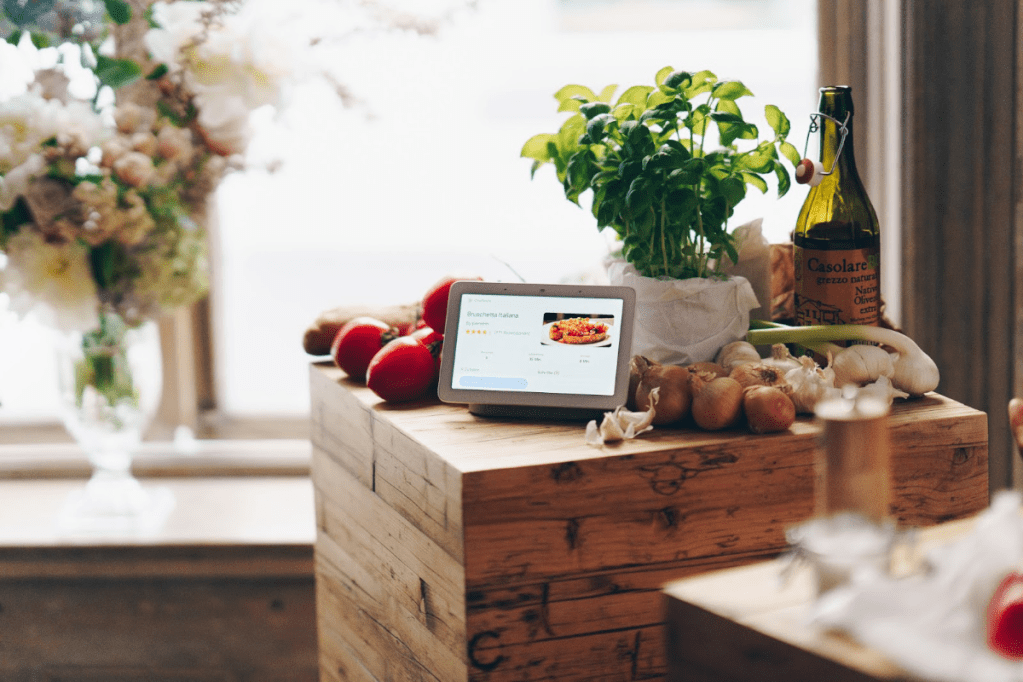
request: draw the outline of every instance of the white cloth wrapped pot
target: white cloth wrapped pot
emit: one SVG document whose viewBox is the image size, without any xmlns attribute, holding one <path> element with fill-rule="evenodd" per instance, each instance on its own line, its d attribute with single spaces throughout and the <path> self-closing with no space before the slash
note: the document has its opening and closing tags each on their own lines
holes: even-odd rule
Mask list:
<svg viewBox="0 0 1023 682">
<path fill-rule="evenodd" d="M 753 287 L 745 277 L 733 276 L 726 279 L 695 278 L 682 280 L 652 278 L 640 275 L 634 266 L 622 260 L 615 260 L 608 266 L 608 277 L 611 284 L 629 286 L 636 290 L 636 309 L 632 352 L 664 364 L 684 365 L 713 360 L 720 348 L 729 343 L 744 338 L 748 330 L 751 311 L 759 306 Z"/>
</svg>

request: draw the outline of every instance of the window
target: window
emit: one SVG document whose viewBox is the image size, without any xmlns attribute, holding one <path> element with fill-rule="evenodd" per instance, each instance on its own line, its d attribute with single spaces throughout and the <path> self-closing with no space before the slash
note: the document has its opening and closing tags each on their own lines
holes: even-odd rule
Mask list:
<svg viewBox="0 0 1023 682">
<path fill-rule="evenodd" d="M 253 161 L 281 161 L 276 173 L 252 170 L 232 176 L 222 186 L 214 231 L 213 341 L 218 408 L 227 415 L 304 417 L 308 410 L 308 358 L 300 346 L 303 331 L 321 311 L 344 304 L 384 304 L 414 301 L 435 281 L 449 272 L 476 273 L 489 279 L 547 281 L 602 277 L 601 261 L 610 248 L 588 212 L 566 201 L 548 166 L 530 181 L 528 160 L 518 158 L 522 143 L 533 134 L 554 131 L 562 124 L 552 94 L 567 82 L 592 86 L 648 84 L 661 66 L 711 71 L 743 81 L 757 97 L 739 102 L 748 118 L 769 102 L 778 105 L 792 120 L 791 142 L 802 152 L 810 113 L 816 106 L 816 3 L 812 0 L 527 0 L 491 0 L 458 12 L 432 37 L 402 33 L 356 36 L 331 47 L 331 72 L 359 104 L 345 107 L 327 83 L 305 85 L 294 92 L 293 106 L 277 120 L 263 120 L 252 150 Z M 46 351 L 32 327 L 1 316 L 0 327 L 0 420 L 44 419 L 53 415 L 55 399 Z M 763 215 L 765 235 L 772 241 L 787 240 L 804 194 L 797 185 L 786 198 L 751 196 L 739 207 L 732 226 Z"/>
</svg>

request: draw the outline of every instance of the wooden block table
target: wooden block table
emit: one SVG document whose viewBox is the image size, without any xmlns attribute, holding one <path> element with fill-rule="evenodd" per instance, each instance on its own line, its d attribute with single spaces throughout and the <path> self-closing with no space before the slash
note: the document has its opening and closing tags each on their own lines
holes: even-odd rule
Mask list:
<svg viewBox="0 0 1023 682">
<path fill-rule="evenodd" d="M 795 571 L 783 581 L 780 562 L 762 562 L 671 582 L 664 588 L 668 682 L 722 682 L 745 681 L 770 682 L 908 682 L 917 679 L 882 655 L 857 643 L 842 633 L 825 631 L 810 624 L 810 612 L 815 593 L 813 574 L 808 567 Z M 947 543 L 969 528 L 972 518 L 923 529 L 916 550 L 920 556 L 932 546 Z"/>
<path fill-rule="evenodd" d="M 789 432 L 758 437 L 741 430 L 713 433 L 682 429 L 659 429 L 615 446 L 592 447 L 584 443 L 582 423 L 485 419 L 433 400 L 389 406 L 328 363 L 311 366 L 313 470 L 318 529 L 315 550 L 321 680 L 660 680 L 666 673 L 660 588 L 673 579 L 776 555 L 785 548 L 784 529 L 809 517 L 813 504 L 813 458 L 819 429 L 810 418 L 798 420 Z M 894 408 L 891 420 L 894 483 L 893 512 L 905 523 L 927 525 L 972 514 L 988 505 L 986 415 L 941 396 L 933 395 Z"/>
</svg>

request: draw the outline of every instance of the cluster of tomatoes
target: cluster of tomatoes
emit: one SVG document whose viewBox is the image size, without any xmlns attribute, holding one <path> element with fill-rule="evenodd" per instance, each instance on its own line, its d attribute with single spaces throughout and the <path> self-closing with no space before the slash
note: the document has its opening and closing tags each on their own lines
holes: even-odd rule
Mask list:
<svg viewBox="0 0 1023 682">
<path fill-rule="evenodd" d="M 427 291 L 422 301 L 420 319 L 413 325 L 399 329 L 372 317 L 356 317 L 340 328 L 332 343 L 331 354 L 336 365 L 347 373 L 351 379 L 364 382 L 373 392 L 386 401 L 395 402 L 414 400 L 425 396 L 435 385 L 438 377 L 449 289 L 454 282 L 466 278 L 449 276 L 442 279 Z"/>
</svg>

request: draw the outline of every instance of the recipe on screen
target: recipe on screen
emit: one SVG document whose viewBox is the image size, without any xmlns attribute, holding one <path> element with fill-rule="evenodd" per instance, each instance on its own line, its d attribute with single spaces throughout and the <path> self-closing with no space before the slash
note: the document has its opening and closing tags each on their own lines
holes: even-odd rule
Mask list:
<svg viewBox="0 0 1023 682">
<path fill-rule="evenodd" d="M 596 395 L 614 394 L 617 363 L 619 322 L 623 308 L 623 300 L 612 298 L 607 299 L 477 294 L 465 294 L 461 301 L 453 360 L 452 389 L 520 391 Z"/>
</svg>

